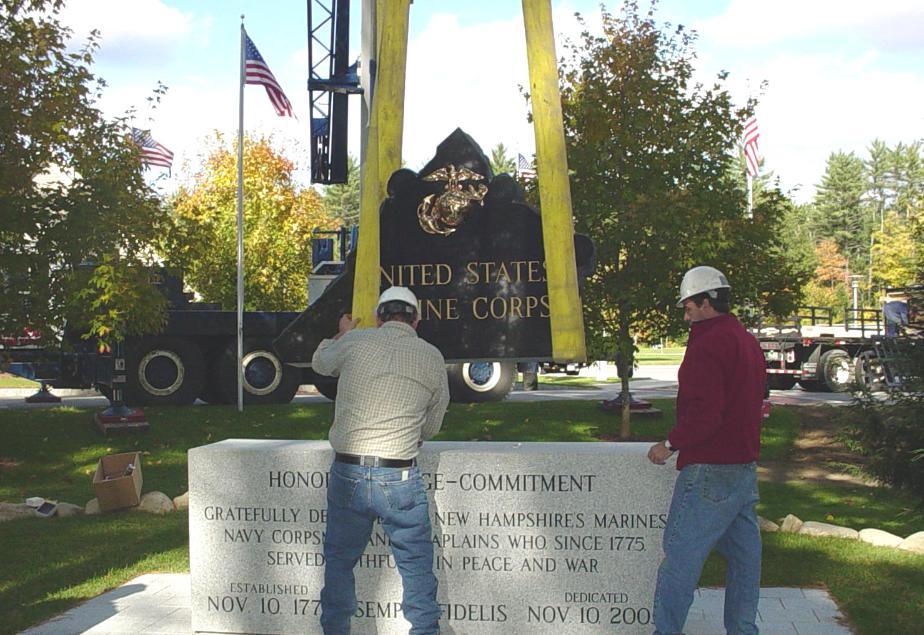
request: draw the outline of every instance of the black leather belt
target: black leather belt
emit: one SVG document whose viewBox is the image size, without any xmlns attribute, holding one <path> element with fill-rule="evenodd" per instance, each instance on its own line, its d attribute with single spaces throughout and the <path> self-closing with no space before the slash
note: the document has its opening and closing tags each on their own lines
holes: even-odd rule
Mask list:
<svg viewBox="0 0 924 635">
<path fill-rule="evenodd" d="M 339 453 L 335 453 L 335 461 L 348 464 L 359 465 L 365 467 L 390 467 L 394 468 L 411 467 L 417 465 L 417 459 L 392 459 L 369 455 L 356 455 Z"/>
</svg>

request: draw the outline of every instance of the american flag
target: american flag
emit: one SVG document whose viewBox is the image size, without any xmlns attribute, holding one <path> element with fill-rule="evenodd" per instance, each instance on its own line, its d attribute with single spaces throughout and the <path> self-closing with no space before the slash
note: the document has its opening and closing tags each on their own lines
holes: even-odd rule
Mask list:
<svg viewBox="0 0 924 635">
<path fill-rule="evenodd" d="M 527 159 L 523 155 L 518 153 L 517 168 L 517 172 L 519 177 L 527 180 L 536 178 L 537 174 L 535 170 Z"/>
<path fill-rule="evenodd" d="M 760 158 L 758 148 L 759 133 L 757 123 L 756 116 L 752 116 L 745 122 L 743 141 L 743 148 L 746 164 L 747 174 L 752 178 L 759 174 L 759 164 Z"/>
<path fill-rule="evenodd" d="M 132 140 L 140 148 L 142 164 L 159 166 L 171 169 L 174 155 L 171 151 L 153 139 L 149 131 L 145 131 L 137 128 L 132 128 Z"/>
<path fill-rule="evenodd" d="M 245 84 L 263 85 L 277 115 L 294 117 L 292 105 L 252 41 L 245 32 Z"/>
</svg>

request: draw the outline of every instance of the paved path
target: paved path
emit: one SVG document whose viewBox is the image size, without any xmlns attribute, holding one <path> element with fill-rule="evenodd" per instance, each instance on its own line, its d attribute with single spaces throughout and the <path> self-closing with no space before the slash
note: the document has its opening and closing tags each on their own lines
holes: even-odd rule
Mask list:
<svg viewBox="0 0 924 635">
<path fill-rule="evenodd" d="M 124 585 L 97 597 L 41 625 L 23 631 L 21 635 L 126 635 L 130 634 L 191 635 L 189 575 L 185 574 L 147 574 L 134 579 Z M 758 626 L 762 635 L 851 635 L 851 630 L 843 625 L 843 616 L 827 592 L 819 589 L 781 588 L 762 588 L 759 607 Z M 686 635 L 717 635 L 725 631 L 722 625 L 723 589 L 703 588 L 697 592 L 685 629 Z"/>
<path fill-rule="evenodd" d="M 571 387 L 544 383 L 541 375 L 539 390 L 524 392 L 519 383 L 507 399 L 511 401 L 588 400 L 613 398 L 619 390 L 619 383 L 597 383 L 590 385 Z M 638 368 L 635 373 L 637 378 L 631 384 L 631 390 L 636 397 L 644 399 L 675 398 L 677 391 L 677 365 L 646 365 Z M 771 401 L 777 405 L 842 405 L 850 402 L 851 395 L 844 393 L 807 392 L 798 387 L 788 391 L 771 391 Z M 63 398 L 60 405 L 83 408 L 105 409 L 109 402 L 94 390 L 54 390 L 55 394 Z M 35 392 L 31 389 L 0 389 L 0 410 L 50 407 L 56 404 L 26 404 L 23 399 Z M 314 391 L 313 387 L 303 386 L 292 402 L 297 404 L 321 403 L 329 401 Z M 592 366 L 581 370 L 581 376 L 602 379 L 613 374 L 612 366 L 599 373 Z"/>
</svg>

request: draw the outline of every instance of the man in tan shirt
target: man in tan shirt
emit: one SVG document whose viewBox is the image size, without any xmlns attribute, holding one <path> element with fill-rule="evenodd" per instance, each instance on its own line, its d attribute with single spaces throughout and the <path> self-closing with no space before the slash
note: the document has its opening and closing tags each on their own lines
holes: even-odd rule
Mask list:
<svg viewBox="0 0 924 635">
<path fill-rule="evenodd" d="M 375 520 L 379 518 L 388 537 L 404 585 L 402 612 L 411 625 L 409 635 L 437 635 L 440 611 L 436 601 L 437 582 L 433 572 L 433 553 L 427 496 L 416 461 L 419 444 L 438 433 L 450 398 L 443 354 L 415 334 L 419 318 L 416 296 L 405 287 L 391 287 L 381 294 L 376 310 L 377 329 L 354 330 L 359 320 L 347 315 L 340 318 L 338 334 L 322 342 L 313 355 L 312 368 L 317 373 L 339 377 L 334 423 L 329 437 L 336 456 L 329 475 L 327 526 L 324 545 L 325 585 L 321 595 L 321 622 L 325 635 L 345 635 L 350 633 L 350 619 L 357 609 L 353 569 L 368 543 Z"/>
</svg>

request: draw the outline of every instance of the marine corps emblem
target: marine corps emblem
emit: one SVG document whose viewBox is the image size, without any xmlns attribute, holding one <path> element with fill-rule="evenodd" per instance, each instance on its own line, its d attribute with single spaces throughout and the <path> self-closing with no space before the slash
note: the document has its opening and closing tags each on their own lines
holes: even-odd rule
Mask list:
<svg viewBox="0 0 924 635">
<path fill-rule="evenodd" d="M 455 231 L 464 221 L 468 211 L 473 202 L 483 206 L 483 200 L 488 192 L 487 186 L 481 183 L 462 184 L 467 181 L 484 181 L 484 176 L 464 167 L 458 168 L 451 163 L 422 178 L 426 181 L 446 182 L 443 192 L 425 196 L 417 209 L 419 223 L 422 229 L 428 233 L 447 236 Z"/>
</svg>

